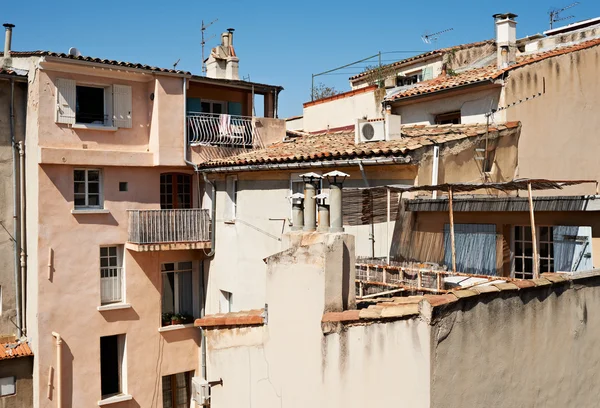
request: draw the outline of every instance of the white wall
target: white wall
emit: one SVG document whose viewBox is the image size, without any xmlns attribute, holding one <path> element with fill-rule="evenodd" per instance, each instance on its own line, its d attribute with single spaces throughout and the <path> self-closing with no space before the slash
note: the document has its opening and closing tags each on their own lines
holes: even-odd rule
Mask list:
<svg viewBox="0 0 600 408">
<path fill-rule="evenodd" d="M 303 118 L 302 116 L 291 119 L 288 119 L 285 121 L 286 125 L 286 130 L 303 130 L 304 128 Z"/>
<path fill-rule="evenodd" d="M 336 128 L 355 124 L 356 120 L 366 116 L 369 119 L 382 117 L 382 112 L 381 101 L 376 100 L 375 91 L 370 91 L 346 97 L 316 104 L 304 108 L 303 119 L 304 131 L 311 132 L 325 130 L 328 128 Z"/>
</svg>

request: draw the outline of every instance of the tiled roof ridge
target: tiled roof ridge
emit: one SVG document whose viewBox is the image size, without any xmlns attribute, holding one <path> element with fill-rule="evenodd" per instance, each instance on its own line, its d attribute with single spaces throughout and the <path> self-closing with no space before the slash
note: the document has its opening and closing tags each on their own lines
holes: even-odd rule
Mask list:
<svg viewBox="0 0 600 408">
<path fill-rule="evenodd" d="M 259 326 L 265 323 L 265 309 L 254 309 L 244 311 L 214 314 L 205 316 L 195 320 L 194 326 L 207 329 L 226 328 L 231 328 L 249 326 Z"/>
<path fill-rule="evenodd" d="M 322 317 L 322 329 L 325 335 L 341 330 L 341 326 L 363 325 L 377 323 L 386 323 L 404 319 L 420 318 L 430 324 L 436 319 L 444 316 L 444 312 L 451 312 L 449 305 L 469 299 L 480 301 L 488 301 L 487 297 L 500 292 L 515 294 L 522 290 L 526 290 L 567 284 L 576 285 L 576 281 L 600 276 L 600 270 L 593 270 L 588 272 L 576 273 L 542 273 L 540 278 L 524 280 L 513 280 L 509 282 L 478 286 L 451 291 L 445 294 L 435 295 L 428 294 L 424 295 L 381 299 L 376 303 L 364 309 L 324 313 Z M 497 280 L 504 280 L 501 276 Z"/>
<path fill-rule="evenodd" d="M 145 70 L 184 75 L 191 75 L 191 73 L 186 71 L 158 67 L 139 63 L 122 61 L 85 56 L 75 56 L 64 53 L 60 53 L 44 50 L 36 50 L 34 51 L 11 51 L 11 56 L 44 56 L 75 60 L 98 63 L 129 68 L 133 68 Z M 0 56 L 3 56 L 3 52 L 0 52 Z"/>
<path fill-rule="evenodd" d="M 467 43 L 449 47 L 442 48 L 415 55 L 386 65 L 382 66 L 382 69 L 385 69 L 398 66 L 406 63 L 414 61 L 434 55 L 441 54 L 455 50 L 462 50 L 467 48 L 476 47 L 482 45 L 495 43 L 495 39 L 490 39 L 471 43 Z M 349 80 L 352 81 L 364 77 L 375 70 L 369 70 L 350 77 Z"/>
<path fill-rule="evenodd" d="M 27 341 L 25 340 L 23 341 L 20 340 L 16 341 L 6 342 L 0 344 L 0 360 L 14 359 L 15 358 L 22 357 L 33 356 L 33 353 Z"/>
</svg>

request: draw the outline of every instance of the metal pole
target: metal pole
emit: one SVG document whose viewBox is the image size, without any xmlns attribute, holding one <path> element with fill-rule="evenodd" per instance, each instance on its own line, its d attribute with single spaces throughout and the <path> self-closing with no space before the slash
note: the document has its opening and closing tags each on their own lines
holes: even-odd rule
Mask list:
<svg viewBox="0 0 600 408">
<path fill-rule="evenodd" d="M 315 74 L 312 74 L 312 78 L 311 91 L 311 101 L 314 101 L 314 80 Z"/>
<path fill-rule="evenodd" d="M 387 237 L 387 263 L 389 266 L 390 262 L 390 254 L 391 250 L 390 245 L 390 239 L 389 230 L 391 218 L 391 209 L 390 211 L 391 203 L 391 192 L 389 188 L 387 190 L 387 229 L 386 233 Z"/>
<path fill-rule="evenodd" d="M 455 241 L 454 226 L 453 203 L 453 193 L 451 187 L 448 191 L 449 203 L 449 208 L 450 230 L 451 242 L 452 264 L 452 269 L 453 273 L 456 273 L 456 258 Z"/>
<path fill-rule="evenodd" d="M 530 215 L 531 228 L 534 263 L 533 268 L 533 275 L 535 279 L 539 278 L 539 260 L 537 244 L 536 228 L 535 223 L 534 214 L 534 210 L 532 198 L 532 194 L 531 183 L 528 183 L 528 196 Z"/>
<path fill-rule="evenodd" d="M 335 233 L 344 232 L 343 226 L 342 203 L 342 189 L 340 185 L 336 183 L 331 183 L 330 186 L 329 202 L 330 204 L 330 232 Z"/>
<path fill-rule="evenodd" d="M 316 190 L 315 185 L 311 182 L 306 182 L 304 192 L 304 225 L 303 230 L 308 232 L 316 230 L 316 199 L 315 201 Z"/>
</svg>

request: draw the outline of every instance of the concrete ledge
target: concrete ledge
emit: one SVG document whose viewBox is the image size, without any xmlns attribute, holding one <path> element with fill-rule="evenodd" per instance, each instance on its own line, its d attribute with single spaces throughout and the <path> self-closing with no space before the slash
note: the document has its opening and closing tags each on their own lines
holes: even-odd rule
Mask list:
<svg viewBox="0 0 600 408">
<path fill-rule="evenodd" d="M 125 247 L 130 250 L 137 252 L 152 252 L 161 251 L 182 250 L 211 249 L 211 241 L 203 241 L 201 242 L 192 242 L 170 243 L 143 244 L 139 244 L 128 242 L 126 243 Z"/>
<path fill-rule="evenodd" d="M 100 214 L 109 214 L 111 210 L 105 209 L 72 209 L 70 214 L 77 215 Z"/>
<path fill-rule="evenodd" d="M 158 332 L 167 332 L 185 329 L 190 328 L 194 328 L 196 324 L 192 323 L 188 323 L 190 324 L 182 324 L 163 326 L 159 328 L 158 327 Z"/>
<path fill-rule="evenodd" d="M 98 306 L 97 309 L 99 312 L 106 311 L 116 310 L 127 309 L 132 308 L 131 304 L 125 303 L 112 303 L 114 304 L 109 304 Z"/>
<path fill-rule="evenodd" d="M 101 406 L 113 404 L 126 401 L 132 400 L 134 398 L 130 395 L 128 394 L 124 394 L 122 395 L 117 395 L 98 401 L 98 406 Z"/>
<path fill-rule="evenodd" d="M 40 147 L 38 164 L 56 164 L 79 165 L 99 166 L 103 167 L 108 166 L 114 166 L 125 167 L 129 166 L 138 167 L 149 167 L 154 166 L 154 154 L 150 152 L 120 151 L 110 150 L 98 150 L 78 148 L 62 148 Z"/>
<path fill-rule="evenodd" d="M 208 315 L 195 321 L 194 326 L 207 329 L 220 328 L 231 328 L 243 326 L 251 326 L 264 325 L 265 320 L 264 313 L 264 309 L 257 309 L 253 310 L 220 314 Z"/>
</svg>

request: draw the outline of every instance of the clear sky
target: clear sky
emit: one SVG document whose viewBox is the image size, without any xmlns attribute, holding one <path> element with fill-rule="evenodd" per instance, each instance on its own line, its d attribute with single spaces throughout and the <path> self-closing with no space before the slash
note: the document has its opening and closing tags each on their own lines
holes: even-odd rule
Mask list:
<svg viewBox="0 0 600 408">
<path fill-rule="evenodd" d="M 513 12 L 518 15 L 517 37 L 534 34 L 548 29 L 548 10 L 569 5 L 574 0 L 468 0 L 390 1 L 375 3 L 351 0 L 257 1 L 214 1 L 116 0 L 94 1 L 33 0 L 28 2 L 5 1 L 0 9 L 1 21 L 16 24 L 13 36 L 13 50 L 37 49 L 64 52 L 75 45 L 84 55 L 168 67 L 181 58 L 178 68 L 201 74 L 200 26 L 203 21 L 219 20 L 207 30 L 207 37 L 216 36 L 208 42 L 207 51 L 219 42 L 219 34 L 229 27 L 235 28 L 234 44 L 240 60 L 240 77 L 250 77 L 251 81 L 281 85 L 286 89 L 280 94 L 280 117 L 302 114 L 302 103 L 310 99 L 311 75 L 382 52 L 411 51 L 406 53 L 390 53 L 382 55 L 383 62 L 389 62 L 432 49 L 494 38 L 493 13 Z M 562 24 L 600 16 L 600 0 L 581 0 L 579 5 L 565 12 L 563 16 L 576 15 Z M 348 77 L 364 68 L 365 63 L 333 75 L 323 76 L 316 79 L 343 92 L 349 89 Z M 421 35 L 435 32 L 453 27 L 451 32 L 443 34 L 435 44 L 427 45 L 422 42 Z"/>
</svg>

